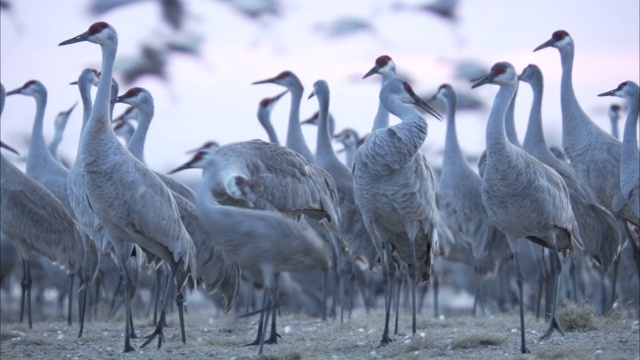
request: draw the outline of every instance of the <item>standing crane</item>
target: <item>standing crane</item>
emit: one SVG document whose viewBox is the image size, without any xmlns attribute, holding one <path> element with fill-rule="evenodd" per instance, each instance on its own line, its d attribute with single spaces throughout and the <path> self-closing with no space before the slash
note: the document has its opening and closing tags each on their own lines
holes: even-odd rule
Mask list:
<svg viewBox="0 0 640 360">
<path fill-rule="evenodd" d="M 380 101 L 385 109 L 402 120 L 400 124 L 375 130 L 368 136 L 362 146 L 358 149 L 353 169 L 355 201 L 364 223 L 382 260 L 383 277 L 386 282 L 385 289 L 385 324 L 381 341 L 382 345 L 389 343 L 389 323 L 391 296 L 393 288 L 394 267 L 391 263 L 393 254 L 410 267 L 412 306 L 412 334 L 416 333 L 416 301 L 415 290 L 417 282 L 428 281 L 430 277 L 433 251 L 438 248 L 436 230 L 438 216 L 435 197 L 435 182 L 432 171 L 420 150 L 427 136 L 427 122 L 411 105 L 416 105 L 435 117 L 441 118 L 434 110 L 415 94 L 410 85 L 400 78 L 393 77 L 385 81 L 380 92 Z"/>
<path fill-rule="evenodd" d="M 340 213 L 340 226 L 337 233 L 339 239 L 348 246 L 350 257 L 363 256 L 368 264 L 375 264 L 376 250 L 357 210 L 354 198 L 354 185 L 352 173 L 337 157 L 332 147 L 330 133 L 329 111 L 330 93 L 327 81 L 319 80 L 313 84 L 313 91 L 308 98 L 317 97 L 319 105 L 317 121 L 316 160 L 317 165 L 326 170 L 331 176 L 335 182 L 338 194 Z M 355 276 L 355 270 L 349 274 L 351 288 L 353 288 Z M 339 261 L 339 274 L 345 271 Z M 341 323 L 343 320 L 343 315 L 341 311 Z"/>
<path fill-rule="evenodd" d="M 117 139 L 111 127 L 110 93 L 118 39 L 116 30 L 106 22 L 96 22 L 85 32 L 59 44 L 66 45 L 86 41 L 100 45 L 102 52 L 102 69 L 94 104 L 90 117 L 82 133 L 78 154 L 81 162 L 86 201 L 107 231 L 116 255 L 119 261 L 118 265 L 124 276 L 123 281 L 126 311 L 130 312 L 128 289 L 130 278 L 126 264 L 128 254 L 124 250 L 124 242 L 132 242 L 152 253 L 169 265 L 172 273 L 171 279 L 166 286 L 162 301 L 161 320 L 142 347 L 158 336 L 158 347 L 162 345 L 166 298 L 174 278 L 179 292 L 190 276 L 194 278 L 197 274 L 194 245 L 180 219 L 180 215 L 171 192 L 154 173 L 127 151 Z M 134 351 L 130 343 L 129 321 L 125 321 L 125 339 L 124 352 Z"/>
<path fill-rule="evenodd" d="M 582 109 L 576 98 L 573 88 L 572 75 L 575 47 L 572 37 L 565 30 L 556 30 L 551 38 L 533 50 L 538 51 L 551 46 L 559 50 L 562 68 L 561 89 L 561 102 L 563 129 L 563 146 L 566 153 L 581 182 L 590 188 L 600 204 L 635 225 L 640 227 L 640 218 L 634 214 L 631 206 L 627 203 L 620 187 L 620 171 L 621 143 L 596 125 Z"/>
<path fill-rule="evenodd" d="M 225 171 L 219 162 L 220 157 L 215 156 L 215 151 L 205 155 L 201 162 L 203 169 L 203 179 L 198 189 L 196 201 L 202 221 L 212 234 L 216 234 L 212 238 L 224 251 L 238 261 L 242 269 L 262 275 L 264 286 L 264 297 L 261 309 L 260 334 L 258 355 L 262 354 L 269 314 L 275 301 L 274 282 L 277 274 L 283 271 L 301 272 L 306 271 L 328 271 L 331 261 L 331 250 L 305 222 L 296 222 L 276 212 L 237 208 L 232 206 L 214 205 L 215 198 L 212 198 L 211 188 L 218 180 L 218 173 Z"/>
<path fill-rule="evenodd" d="M 51 154 L 46 145 L 43 132 L 44 114 L 47 101 L 47 90 L 41 82 L 36 80 L 29 80 L 21 87 L 7 93 L 7 96 L 18 94 L 33 97 L 36 103 L 36 113 L 32 129 L 26 168 L 26 175 L 38 182 L 54 194 L 62 203 L 70 214 L 73 212 L 67 191 L 68 170 Z M 80 328 L 79 337 L 82 336 L 84 317 L 84 307 L 86 303 L 86 291 L 83 291 L 79 299 L 80 317 Z M 82 282 L 88 284 L 93 278 L 98 267 L 97 264 L 86 264 L 83 268 L 87 271 Z M 74 277 L 70 274 L 69 283 L 69 297 L 68 324 L 71 324 L 72 289 Z M 87 252 L 85 257 L 87 261 L 91 258 L 88 253 L 90 245 L 87 238 L 83 236 L 81 245 Z"/>
<path fill-rule="evenodd" d="M 396 76 L 396 66 L 391 57 L 387 55 L 381 55 L 376 59 L 375 64 L 363 77 L 363 79 L 375 74 L 379 74 L 382 78 L 381 85 L 382 86 L 391 78 Z M 388 127 L 389 123 L 389 111 L 379 102 L 378 109 L 374 119 L 372 131 L 379 129 Z"/>
<path fill-rule="evenodd" d="M 617 88 L 598 95 L 601 96 L 617 96 L 625 99 L 627 103 L 627 117 L 625 122 L 621 155 L 620 172 L 620 187 L 624 197 L 631 207 L 637 217 L 640 217 L 640 169 L 638 165 L 640 162 L 640 157 L 638 147 L 638 139 L 637 130 L 640 95 L 640 90 L 637 84 L 632 81 L 624 81 Z"/>
<path fill-rule="evenodd" d="M 542 339 L 549 337 L 555 329 L 562 332 L 556 320 L 558 277 L 562 266 L 558 255 L 559 251 L 566 252 L 575 245 L 583 249 L 577 224 L 571 208 L 568 188 L 558 173 L 546 166 L 523 150 L 509 142 L 505 133 L 505 118 L 506 110 L 516 91 L 518 78 L 513 65 L 507 62 L 500 62 L 493 65 L 490 72 L 474 84 L 472 88 L 487 84 L 495 84 L 500 87 L 494 101 L 487 125 L 486 138 L 486 157 L 481 170 L 482 184 L 481 189 L 483 204 L 494 224 L 506 234 L 515 259 L 520 300 L 521 353 L 529 352 L 525 344 L 525 337 L 523 305 L 523 277 L 518 256 L 518 241 L 525 238 L 552 250 L 553 258 L 552 267 L 556 268 L 554 280 L 555 290 L 552 296 L 555 302 L 549 327 Z"/>
<path fill-rule="evenodd" d="M 454 88 L 448 84 L 442 84 L 434 96 L 445 102 L 447 125 L 442 171 L 437 187 L 436 196 L 438 209 L 446 226 L 453 232 L 453 237 L 464 241 L 471 249 L 473 256 L 473 266 L 476 277 L 476 291 L 473 312 L 475 316 L 478 301 L 484 313 L 484 306 L 481 285 L 481 277 L 497 270 L 506 263 L 512 255 L 508 246 L 505 235 L 493 224 L 484 207 L 481 196 L 481 180 L 479 176 L 471 167 L 467 161 L 458 142 L 455 119 L 457 98 Z"/>
<path fill-rule="evenodd" d="M 213 293 L 216 289 L 216 285 L 220 284 L 227 303 L 227 312 L 236 297 L 239 289 L 240 275 L 239 267 L 236 261 L 226 257 L 224 253 L 209 240 L 213 235 L 205 230 L 197 214 L 197 209 L 193 203 L 195 196 L 189 188 L 167 176 L 156 172 L 159 177 L 171 191 L 179 210 L 182 222 L 194 243 L 196 250 L 196 262 L 200 270 L 196 281 L 205 285 L 208 292 Z M 133 136 L 127 145 L 127 149 L 139 160 L 144 163 L 144 146 L 148 130 L 154 114 L 154 102 L 151 93 L 144 88 L 134 87 L 124 94 L 113 99 L 112 103 L 125 103 L 131 105 L 138 115 L 138 126 Z M 179 291 L 176 300 L 178 307 L 183 344 L 186 342 L 183 311 L 184 295 Z M 156 288 L 160 289 L 160 281 L 157 281 Z M 158 269 L 157 275 L 162 271 Z M 160 300 L 156 298 L 156 304 Z M 154 310 L 154 320 L 156 315 Z"/>
</svg>

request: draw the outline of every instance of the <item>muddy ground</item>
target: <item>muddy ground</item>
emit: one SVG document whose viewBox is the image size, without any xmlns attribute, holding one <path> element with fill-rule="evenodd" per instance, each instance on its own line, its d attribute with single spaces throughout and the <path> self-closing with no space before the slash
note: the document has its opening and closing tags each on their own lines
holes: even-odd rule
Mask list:
<svg viewBox="0 0 640 360">
<path fill-rule="evenodd" d="M 594 316 L 586 305 L 564 308 L 563 325 L 567 331 L 565 336 L 555 333 L 547 341 L 538 341 L 547 326 L 544 321 L 536 322 L 532 314 L 526 314 L 526 337 L 530 354 L 519 354 L 518 312 L 473 317 L 468 315 L 434 317 L 426 314 L 419 314 L 416 335 L 411 337 L 410 316 L 405 310 L 401 315 L 399 335 L 392 336 L 394 341 L 387 346 L 378 347 L 383 324 L 383 312 L 379 309 L 367 314 L 364 310 L 358 309 L 342 324 L 337 320 L 324 321 L 300 315 L 285 315 L 278 320 L 278 330 L 282 337 L 276 345 L 266 345 L 263 357 L 277 359 L 422 359 L 429 358 L 476 359 L 639 359 L 639 325 L 637 317 L 622 308 L 605 317 Z M 64 321 L 35 322 L 32 330 L 25 325 L 3 319 L 1 330 L 1 359 L 174 359 L 178 358 L 199 359 L 239 359 L 256 357 L 257 348 L 241 346 L 255 338 L 257 317 L 241 318 L 205 308 L 193 309 L 186 315 L 187 343 L 183 344 L 180 339 L 177 313 L 170 314 L 162 348 L 157 350 L 155 341 L 145 349 L 140 349 L 143 339 L 132 340 L 137 352 L 123 355 L 124 323 L 121 315 L 110 320 L 90 321 L 86 324 L 84 336 L 77 339 L 78 326 L 76 321 L 70 328 Z M 146 335 L 152 331 L 150 318 L 138 319 L 135 320 L 137 335 Z"/>
</svg>

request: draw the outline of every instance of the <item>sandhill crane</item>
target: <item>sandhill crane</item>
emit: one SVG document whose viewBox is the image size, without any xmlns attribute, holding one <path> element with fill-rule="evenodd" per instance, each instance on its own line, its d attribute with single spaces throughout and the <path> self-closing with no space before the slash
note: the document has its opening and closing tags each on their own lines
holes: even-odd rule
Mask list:
<svg viewBox="0 0 640 360">
<path fill-rule="evenodd" d="M 449 84 L 442 84 L 434 96 L 440 99 L 445 103 L 447 118 L 447 126 L 442 169 L 436 192 L 437 206 L 444 223 L 453 234 L 454 238 L 462 240 L 471 247 L 473 258 L 473 264 L 477 279 L 476 290 L 473 312 L 475 316 L 476 305 L 479 301 L 484 313 L 484 306 L 481 291 L 481 276 L 493 271 L 506 263 L 511 254 L 504 234 L 495 227 L 484 208 L 481 196 L 481 180 L 479 176 L 471 167 L 464 156 L 457 137 L 455 120 L 457 97 L 454 88 Z"/>
<path fill-rule="evenodd" d="M 563 30 L 556 30 L 549 40 L 535 48 L 533 52 L 549 47 L 553 47 L 559 50 L 562 67 L 561 90 L 561 100 L 563 131 L 563 146 L 566 153 L 581 182 L 590 188 L 599 203 L 616 214 L 640 227 L 640 218 L 634 214 L 631 206 L 627 203 L 619 185 L 620 181 L 620 169 L 621 143 L 596 125 L 581 108 L 574 93 L 572 81 L 572 73 L 574 57 L 574 42 L 569 33 Z"/>
<path fill-rule="evenodd" d="M 356 151 L 360 144 L 360 139 L 358 134 L 356 130 L 351 128 L 346 128 L 341 131 L 333 136 L 333 139 L 342 143 L 346 158 L 345 159 L 345 165 L 350 169 L 352 169 L 354 161 Z"/>
<path fill-rule="evenodd" d="M 363 77 L 363 79 L 375 74 L 379 74 L 382 78 L 381 82 L 381 86 L 384 86 L 385 82 L 396 75 L 396 66 L 391 57 L 387 55 L 381 55 L 376 59 L 375 64 Z M 389 123 L 389 113 L 380 101 L 378 109 L 374 119 L 372 131 L 379 129 L 388 127 Z"/>
<path fill-rule="evenodd" d="M 616 139 L 620 139 L 619 132 L 618 122 L 620 118 L 620 113 L 621 109 L 620 105 L 616 104 L 611 104 L 609 108 L 608 113 L 610 121 L 611 129 L 611 135 Z"/>
<path fill-rule="evenodd" d="M 91 258 L 97 258 L 97 247 L 90 248 L 85 252 L 78 225 L 66 208 L 55 195 L 38 182 L 23 173 L 1 154 L 1 201 L 2 207 L 1 225 L 2 233 L 15 243 L 22 258 L 24 274 L 22 284 L 21 321 L 24 313 L 24 302 L 26 294 L 29 328 L 32 328 L 31 309 L 31 288 L 30 253 L 36 253 L 46 257 L 67 270 L 70 274 L 78 277 L 81 291 L 85 295 L 88 286 L 97 273 L 97 262 L 85 262 L 88 251 L 95 251 Z M 16 151 L 1 142 L 0 146 L 14 152 Z M 79 301 L 80 311 L 82 315 L 84 303 Z M 85 269 L 85 263 L 94 267 L 90 269 Z M 80 335 L 82 334 L 83 320 L 81 315 L 81 323 Z M 88 273 L 89 277 L 84 276 Z"/>
<path fill-rule="evenodd" d="M 607 272 L 619 253 L 621 242 L 621 234 L 617 221 L 609 211 L 597 204 L 595 198 L 589 189 L 579 181 L 575 172 L 569 164 L 558 159 L 549 149 L 544 138 L 541 113 L 543 89 L 543 78 L 542 73 L 538 66 L 532 64 L 527 66 L 519 77 L 520 80 L 531 85 L 533 92 L 533 100 L 527 129 L 522 148 L 541 162 L 555 170 L 562 177 L 570 192 L 571 205 L 579 227 L 581 238 L 585 246 L 585 251 L 587 255 L 601 265 L 604 272 Z M 575 275 L 575 267 L 572 263 L 571 269 L 572 275 Z M 574 295 L 577 299 L 575 292 L 575 276 L 572 276 L 574 281 Z"/>
<path fill-rule="evenodd" d="M 316 96 L 319 104 L 316 149 L 316 163 L 330 174 L 335 182 L 338 194 L 340 213 L 341 219 L 337 234 L 339 238 L 349 249 L 349 256 L 354 257 L 359 255 L 364 257 L 369 264 L 375 264 L 376 250 L 357 210 L 354 198 L 354 186 L 352 173 L 337 157 L 332 148 L 329 124 L 329 110 L 330 94 L 327 82 L 323 80 L 317 80 L 313 86 L 313 91 L 309 97 Z M 350 274 L 351 282 L 353 288 L 354 273 Z M 341 265 L 338 272 L 344 272 Z"/>
<path fill-rule="evenodd" d="M 338 197 L 334 180 L 326 171 L 308 161 L 300 154 L 286 147 L 260 140 L 253 140 L 222 145 L 210 151 L 212 157 L 216 158 L 221 170 L 210 186 L 214 197 L 220 204 L 267 210 L 275 210 L 298 219 L 303 215 L 316 220 L 326 220 L 330 227 L 339 228 L 339 218 Z M 202 168 L 208 151 L 198 151 L 191 160 L 169 173 L 173 173 L 192 168 Z"/>
<path fill-rule="evenodd" d="M 640 170 L 638 165 L 640 162 L 640 157 L 638 147 L 638 139 L 637 130 L 640 95 L 640 90 L 637 84 L 632 81 L 624 81 L 617 88 L 598 95 L 601 96 L 617 96 L 625 99 L 627 103 L 627 116 L 624 127 L 620 169 L 620 186 L 624 197 L 631 207 L 637 217 L 640 217 Z"/>
<path fill-rule="evenodd" d="M 500 88 L 495 98 L 487 125 L 486 138 L 486 156 L 482 171 L 482 199 L 486 210 L 495 225 L 506 234 L 515 259 L 520 300 L 521 352 L 526 353 L 523 306 L 523 278 L 518 257 L 518 243 L 520 239 L 526 238 L 552 250 L 553 265 L 556 269 L 554 298 L 555 303 L 549 328 L 542 338 L 550 336 L 554 329 L 561 331 L 556 319 L 558 276 L 562 266 L 557 251 L 567 252 L 575 245 L 583 249 L 577 224 L 572 211 L 569 196 L 569 190 L 559 174 L 530 155 L 520 148 L 510 143 L 505 134 L 505 112 L 516 91 L 518 78 L 513 65 L 507 62 L 499 62 L 492 66 L 490 73 L 474 84 L 473 88 L 486 84 L 497 84 Z"/>
<path fill-rule="evenodd" d="M 212 292 L 216 290 L 214 285 L 221 283 L 226 291 L 223 293 L 228 302 L 227 311 L 238 293 L 239 282 L 239 271 L 237 263 L 225 257 L 224 253 L 218 250 L 215 245 L 207 243 L 212 235 L 203 230 L 197 215 L 197 210 L 193 204 L 194 195 L 191 189 L 163 174 L 156 173 L 171 191 L 180 212 L 181 219 L 196 247 L 196 261 L 200 270 L 197 280 L 207 285 L 207 291 Z M 111 102 L 128 104 L 135 108 L 138 115 L 138 126 L 132 138 L 127 145 L 127 149 L 139 160 L 144 163 L 144 146 L 148 129 L 153 118 L 154 110 L 154 102 L 151 93 L 144 88 L 134 87 L 122 95 L 114 98 Z M 177 299 L 183 342 L 186 342 L 183 318 L 183 307 L 184 299 L 183 294 L 179 291 Z"/>
<path fill-rule="evenodd" d="M 215 158 L 221 170 L 213 180 L 210 187 L 214 197 L 220 204 L 277 211 L 293 218 L 300 219 L 303 215 L 315 221 L 323 221 L 330 231 L 336 232 L 339 227 L 340 212 L 335 182 L 329 173 L 306 160 L 301 154 L 286 147 L 260 140 L 254 140 L 227 144 L 214 149 L 198 151 L 190 161 L 170 172 L 171 173 L 190 168 L 203 168 L 206 156 Z M 276 341 L 275 330 L 268 341 Z M 254 344 L 258 344 L 260 339 L 255 339 Z"/>
<path fill-rule="evenodd" d="M 31 80 L 26 82 L 23 86 L 7 93 L 7 96 L 16 94 L 20 94 L 33 97 L 36 103 L 36 112 L 32 130 L 26 167 L 26 175 L 32 178 L 49 190 L 60 200 L 70 214 L 74 213 L 67 192 L 67 183 L 68 171 L 49 151 L 45 142 L 43 131 L 44 113 L 47 101 L 47 91 L 44 85 L 39 81 L 35 80 Z M 83 283 L 87 283 L 94 277 L 89 273 L 98 268 L 98 264 L 87 264 L 83 267 L 88 273 L 81 275 L 84 276 Z M 83 330 L 84 313 L 84 304 L 86 304 L 86 291 L 84 291 L 80 300 L 79 299 L 81 328 Z M 73 282 L 73 276 L 70 276 L 69 290 L 70 298 L 69 308 L 71 308 L 71 302 Z M 82 246 L 88 249 L 89 245 L 86 238 L 83 237 Z M 69 326 L 71 323 L 71 311 L 69 311 L 68 318 Z M 82 336 L 82 330 L 81 330 L 78 336 Z"/>
<path fill-rule="evenodd" d="M 171 268 L 172 278 L 176 280 L 178 292 L 182 289 L 189 276 L 195 277 L 197 273 L 194 245 L 181 221 L 179 212 L 170 191 L 155 174 L 128 152 L 120 143 L 111 129 L 110 96 L 113 71 L 118 39 L 116 31 L 112 26 L 104 22 L 95 22 L 87 31 L 59 44 L 66 45 L 86 41 L 100 45 L 102 52 L 102 69 L 93 109 L 81 136 L 78 157 L 82 163 L 83 184 L 87 201 L 108 233 L 119 262 L 119 267 L 124 273 L 123 286 L 125 290 L 125 303 L 128 314 L 130 309 L 127 287 L 130 281 L 126 263 L 128 256 L 124 250 L 124 242 L 133 242 L 162 259 Z M 163 339 L 163 322 L 165 314 L 166 297 L 173 280 L 166 285 L 162 303 L 161 319 L 153 332 L 142 346 L 147 346 L 157 335 L 159 348 Z M 126 320 L 124 352 L 134 351 L 130 343 L 129 322 Z"/>
<path fill-rule="evenodd" d="M 280 85 L 286 87 L 291 94 L 291 103 L 286 143 L 287 147 L 301 154 L 310 162 L 315 163 L 315 157 L 307 145 L 302 132 L 300 122 L 300 107 L 304 89 L 302 84 L 297 76 L 292 72 L 287 70 L 274 77 L 259 81 L 254 82 L 251 84 L 260 84 L 271 83 Z"/>
<path fill-rule="evenodd" d="M 262 127 L 264 128 L 268 135 L 270 142 L 278 144 L 280 143 L 278 139 L 277 135 L 274 129 L 270 118 L 271 112 L 273 108 L 280 98 L 288 92 L 286 89 L 285 91 L 273 97 L 267 98 L 262 99 L 259 104 L 257 115 L 259 121 Z"/>
<path fill-rule="evenodd" d="M 69 117 L 71 113 L 77 104 L 76 102 L 72 107 L 65 111 L 60 112 L 56 117 L 54 123 L 54 130 L 55 128 L 54 136 L 50 143 L 48 147 L 49 151 L 55 159 L 59 159 L 58 152 L 58 148 L 63 138 L 63 134 Z"/>
<path fill-rule="evenodd" d="M 427 122 L 411 105 L 416 105 L 435 117 L 440 118 L 427 104 L 414 93 L 410 85 L 402 79 L 393 77 L 384 82 L 380 94 L 380 101 L 387 111 L 399 117 L 403 122 L 394 126 L 373 131 L 357 151 L 353 171 L 355 195 L 355 201 L 364 223 L 382 260 L 383 274 L 386 281 L 385 300 L 385 325 L 382 336 L 381 345 L 392 341 L 389 337 L 389 322 L 393 268 L 391 256 L 394 251 L 402 261 L 410 266 L 411 291 L 412 295 L 412 334 L 416 333 L 416 313 L 415 290 L 417 282 L 428 281 L 431 273 L 432 254 L 437 247 L 436 227 L 438 217 L 435 198 L 435 182 L 432 171 L 420 150 L 427 135 Z"/>
<path fill-rule="evenodd" d="M 331 250 L 310 227 L 287 218 L 275 212 L 244 209 L 224 205 L 214 206 L 211 191 L 218 181 L 219 173 L 226 170 L 219 160 L 224 159 L 215 155 L 215 151 L 207 155 L 201 162 L 203 168 L 203 180 L 197 191 L 196 201 L 202 221 L 212 234 L 216 234 L 212 238 L 224 251 L 238 261 L 242 269 L 261 274 L 264 284 L 264 297 L 260 324 L 264 324 L 260 332 L 258 355 L 262 353 L 268 318 L 275 295 L 272 290 L 276 274 L 285 271 L 328 271 L 331 260 Z"/>
</svg>

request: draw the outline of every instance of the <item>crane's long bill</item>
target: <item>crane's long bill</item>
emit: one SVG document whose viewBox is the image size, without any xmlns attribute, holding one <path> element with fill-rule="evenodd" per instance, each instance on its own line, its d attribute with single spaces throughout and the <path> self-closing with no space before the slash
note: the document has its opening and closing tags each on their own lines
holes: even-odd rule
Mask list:
<svg viewBox="0 0 640 360">
<path fill-rule="evenodd" d="M 362 79 L 364 79 L 368 77 L 377 73 L 379 69 L 379 68 L 377 65 L 372 68 L 364 75 Z"/>
<path fill-rule="evenodd" d="M 492 73 L 489 73 L 476 81 L 471 87 L 472 89 L 489 83 L 493 80 L 494 76 Z"/>
<path fill-rule="evenodd" d="M 72 38 L 59 43 L 59 46 L 62 46 L 79 42 L 84 41 L 91 35 L 89 31 L 88 31 Z"/>
<path fill-rule="evenodd" d="M 553 46 L 556 40 L 553 38 L 550 39 L 544 43 L 540 45 L 533 50 L 533 52 L 535 52 L 542 49 Z"/>
<path fill-rule="evenodd" d="M 18 151 L 7 145 L 1 141 L 0 142 L 0 147 L 4 148 L 16 154 L 17 155 L 19 155 Z"/>
<path fill-rule="evenodd" d="M 253 82 L 252 81 L 252 85 L 261 84 L 269 83 L 273 83 L 275 80 L 275 76 L 274 78 L 270 78 Z"/>
<path fill-rule="evenodd" d="M 404 82 L 404 87 L 408 94 L 412 97 L 415 102 L 415 105 L 436 118 L 436 119 L 441 120 L 442 120 L 442 116 L 422 99 L 418 96 L 415 93 L 407 82 Z"/>
<path fill-rule="evenodd" d="M 190 161 L 186 163 L 167 173 L 169 174 L 173 174 L 187 169 L 191 169 L 192 167 L 191 165 L 192 161 Z"/>
<path fill-rule="evenodd" d="M 617 89 L 618 88 L 611 90 L 597 95 L 600 97 L 609 96 L 615 96 L 615 92 Z"/>
</svg>

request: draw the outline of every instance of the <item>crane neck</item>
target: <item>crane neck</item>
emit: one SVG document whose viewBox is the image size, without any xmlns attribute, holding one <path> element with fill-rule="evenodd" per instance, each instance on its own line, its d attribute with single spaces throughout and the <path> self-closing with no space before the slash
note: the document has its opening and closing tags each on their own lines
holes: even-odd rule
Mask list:
<svg viewBox="0 0 640 360">
<path fill-rule="evenodd" d="M 58 159 L 58 154 L 57 156 L 59 146 L 63 138 L 63 131 L 61 130 L 56 129 L 55 133 L 53 138 L 49 144 L 48 149 L 54 159 Z"/>
<path fill-rule="evenodd" d="M 47 93 L 45 89 L 42 91 L 33 95 L 36 105 L 36 112 L 32 129 L 28 155 L 26 171 L 28 175 L 34 174 L 41 170 L 43 164 L 50 162 L 57 162 L 50 153 L 45 142 L 43 131 L 44 114 L 47 101 Z"/>
<path fill-rule="evenodd" d="M 453 97 L 445 99 L 447 125 L 445 139 L 444 155 L 447 162 L 452 161 L 457 163 L 466 161 L 464 157 L 458 140 L 455 119 L 457 103 L 457 99 Z"/>
<path fill-rule="evenodd" d="M 286 144 L 287 147 L 298 152 L 302 155 L 309 161 L 315 163 L 315 157 L 307 145 L 303 135 L 300 123 L 300 107 L 304 89 L 301 85 L 300 86 L 296 86 L 289 89 L 291 94 L 291 104 L 288 128 Z"/>
<path fill-rule="evenodd" d="M 533 92 L 533 99 L 527 128 L 523 144 L 523 148 L 528 152 L 531 152 L 531 150 L 540 146 L 547 147 L 544 135 L 541 112 L 543 91 L 543 86 L 542 79 L 537 79 L 530 82 Z"/>
<path fill-rule="evenodd" d="M 332 143 L 329 132 L 329 126 L 328 113 L 330 100 L 328 94 L 320 93 L 316 95 L 319 103 L 318 124 L 317 130 L 316 151 L 316 157 L 317 163 L 324 167 L 324 163 L 331 161 L 332 162 L 340 162 L 333 150 Z"/>
<path fill-rule="evenodd" d="M 487 125 L 486 136 L 486 148 L 487 159 L 493 158 L 497 159 L 502 158 L 502 153 L 508 152 L 509 147 L 511 144 L 508 140 L 505 129 L 505 117 L 507 110 L 509 104 L 516 92 L 516 84 L 510 84 L 508 85 L 501 85 L 495 97 L 489 117 Z"/>
<path fill-rule="evenodd" d="M 115 144 L 119 145 L 119 142 L 114 133 L 111 126 L 111 97 L 113 70 L 117 48 L 117 37 L 111 41 L 101 45 L 102 60 L 101 73 L 93 107 L 88 121 L 83 132 L 81 142 L 80 155 L 92 150 L 101 151 L 100 154 L 89 155 L 91 159 L 96 156 L 102 156 L 106 148 Z M 86 160 L 82 162 L 86 165 Z"/>
<path fill-rule="evenodd" d="M 619 139 L 619 131 L 618 120 L 620 120 L 616 117 L 610 117 L 611 129 L 611 134 L 614 138 Z"/>
<path fill-rule="evenodd" d="M 347 167 L 351 170 L 353 167 L 355 160 L 355 155 L 357 150 L 357 146 L 353 144 L 346 145 L 345 143 L 345 150 L 344 148 L 345 154 L 345 162 Z"/>
<path fill-rule="evenodd" d="M 522 147 L 517 134 L 515 124 L 515 104 L 517 95 L 518 87 L 518 83 L 515 86 L 515 92 L 510 102 L 505 115 L 505 129 L 507 137 L 511 143 L 519 147 Z"/>
<path fill-rule="evenodd" d="M 154 116 L 154 106 L 152 102 L 148 104 L 142 104 L 136 107 L 138 112 L 138 125 L 133 135 L 127 144 L 127 148 L 132 155 L 142 162 L 146 164 L 144 153 L 144 148 L 149 127 Z"/>
<path fill-rule="evenodd" d="M 374 119 L 372 130 L 372 132 L 379 129 L 385 128 L 389 126 L 389 120 L 390 114 L 388 110 L 383 106 L 382 102 L 379 102 L 377 112 Z M 392 76 L 385 75 L 381 75 L 381 88 Z"/>
<path fill-rule="evenodd" d="M 638 92 L 631 98 L 627 98 L 627 103 L 628 109 L 624 127 L 621 160 L 623 164 L 629 164 L 637 169 L 640 161 L 639 157 L 640 157 L 638 145 L 638 127 L 639 103 Z"/>
<path fill-rule="evenodd" d="M 280 144 L 279 140 L 276 133 L 270 118 L 270 114 L 263 114 L 265 115 L 260 115 L 260 122 L 262 126 L 267 133 L 270 142 L 276 144 Z"/>
</svg>

